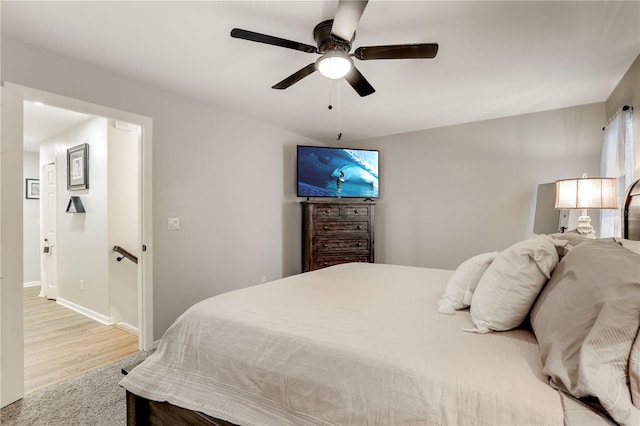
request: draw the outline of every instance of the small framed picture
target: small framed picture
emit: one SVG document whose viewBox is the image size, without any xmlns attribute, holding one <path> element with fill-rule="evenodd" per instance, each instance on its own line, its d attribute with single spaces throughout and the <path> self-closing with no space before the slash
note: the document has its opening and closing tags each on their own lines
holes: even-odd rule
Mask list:
<svg viewBox="0 0 640 426">
<path fill-rule="evenodd" d="M 68 149 L 67 152 L 67 186 L 68 190 L 80 190 L 89 188 L 89 145 L 85 143 Z"/>
<path fill-rule="evenodd" d="M 39 179 L 31 179 L 27 178 L 25 183 L 26 193 L 26 199 L 39 199 L 40 197 L 40 189 L 39 185 L 40 185 Z"/>
</svg>

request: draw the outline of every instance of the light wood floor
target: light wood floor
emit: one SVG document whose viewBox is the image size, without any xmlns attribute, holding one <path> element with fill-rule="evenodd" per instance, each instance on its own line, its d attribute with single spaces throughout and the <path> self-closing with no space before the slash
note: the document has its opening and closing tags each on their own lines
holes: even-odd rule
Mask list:
<svg viewBox="0 0 640 426">
<path fill-rule="evenodd" d="M 29 287 L 24 289 L 24 341 L 25 363 L 25 393 L 30 391 L 78 376 L 97 368 L 112 363 L 138 352 L 138 337 L 115 326 L 106 326 L 85 316 L 59 305 L 54 301 L 38 296 L 40 287 Z"/>
</svg>

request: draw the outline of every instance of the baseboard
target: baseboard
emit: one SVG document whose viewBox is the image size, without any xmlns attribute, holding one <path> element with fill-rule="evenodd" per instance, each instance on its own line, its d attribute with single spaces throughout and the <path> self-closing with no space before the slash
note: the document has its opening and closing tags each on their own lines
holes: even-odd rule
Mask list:
<svg viewBox="0 0 640 426">
<path fill-rule="evenodd" d="M 113 318 L 105 316 L 89 309 L 81 306 L 69 301 L 59 297 L 57 299 L 57 303 L 65 307 L 75 311 L 88 317 L 105 325 L 113 325 L 114 323 Z"/>
<path fill-rule="evenodd" d="M 120 328 L 136 336 L 139 336 L 138 332 L 139 334 L 138 328 L 124 322 L 119 322 L 115 323 L 115 325 Z"/>
<path fill-rule="evenodd" d="M 36 287 L 41 285 L 41 282 L 39 281 L 33 281 L 31 282 L 25 282 L 23 285 L 24 288 L 32 287 Z"/>
</svg>

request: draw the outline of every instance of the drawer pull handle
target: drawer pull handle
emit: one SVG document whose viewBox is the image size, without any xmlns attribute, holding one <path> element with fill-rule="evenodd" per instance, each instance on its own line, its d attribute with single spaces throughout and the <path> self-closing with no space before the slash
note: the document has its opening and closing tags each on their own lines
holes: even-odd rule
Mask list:
<svg viewBox="0 0 640 426">
<path fill-rule="evenodd" d="M 327 248 L 328 246 L 327 242 L 326 244 L 325 242 L 322 246 L 323 248 Z"/>
<path fill-rule="evenodd" d="M 329 265 L 328 262 L 324 262 L 323 265 L 324 267 L 325 265 L 325 267 Z"/>
<path fill-rule="evenodd" d="M 356 213 L 359 213 L 359 211 L 360 210 L 356 209 L 355 208 L 354 213 L 358 214 Z"/>
<path fill-rule="evenodd" d="M 359 241 L 356 245 L 357 247 L 361 247 L 362 245 L 361 241 L 360 243 Z"/>
<path fill-rule="evenodd" d="M 331 210 L 330 209 L 326 209 L 325 212 L 326 214 L 327 212 L 327 214 L 331 212 Z"/>
<path fill-rule="evenodd" d="M 328 230 L 328 226 L 326 225 L 325 225 L 321 228 L 324 230 Z"/>
<path fill-rule="evenodd" d="M 360 230 L 363 228 L 362 225 L 357 225 L 357 229 Z"/>
</svg>

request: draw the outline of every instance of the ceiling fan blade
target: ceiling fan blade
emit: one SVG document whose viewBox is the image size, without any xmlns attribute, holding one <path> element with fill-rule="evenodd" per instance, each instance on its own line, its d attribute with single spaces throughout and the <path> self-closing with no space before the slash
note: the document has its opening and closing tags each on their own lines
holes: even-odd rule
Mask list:
<svg viewBox="0 0 640 426">
<path fill-rule="evenodd" d="M 347 81 L 356 91 L 361 97 L 367 96 L 375 92 L 375 90 L 362 74 L 354 67 L 352 67 L 352 70 L 344 77 Z"/>
<path fill-rule="evenodd" d="M 336 36 L 346 41 L 351 41 L 355 32 L 357 26 L 367 4 L 369 0 L 340 0 L 336 12 L 333 22 L 331 31 L 332 35 Z"/>
<path fill-rule="evenodd" d="M 434 58 L 438 51 L 438 43 L 424 43 L 422 44 L 414 44 L 392 45 L 382 46 L 360 47 L 355 50 L 354 55 L 357 59 L 363 60 L 382 59 L 409 59 L 430 58 Z"/>
<path fill-rule="evenodd" d="M 241 29 L 235 28 L 231 32 L 231 37 L 267 44 L 273 45 L 296 50 L 303 51 L 309 53 L 317 53 L 317 47 L 289 40 L 263 34 Z"/>
<path fill-rule="evenodd" d="M 311 63 L 283 80 L 272 87 L 274 89 L 285 89 L 289 87 L 302 79 L 307 76 L 313 73 L 316 69 L 315 63 Z"/>
</svg>

